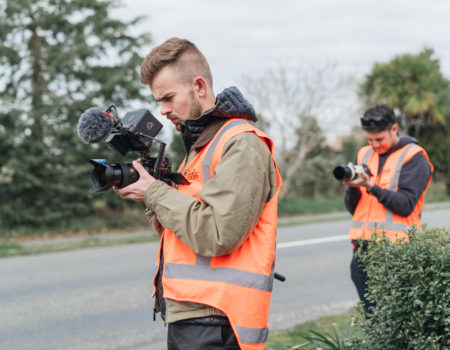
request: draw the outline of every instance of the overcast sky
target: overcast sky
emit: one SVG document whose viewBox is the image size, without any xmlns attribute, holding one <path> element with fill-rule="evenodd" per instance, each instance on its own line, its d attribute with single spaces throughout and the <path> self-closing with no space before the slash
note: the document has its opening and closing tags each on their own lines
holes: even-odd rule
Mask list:
<svg viewBox="0 0 450 350">
<path fill-rule="evenodd" d="M 189 39 L 196 44 L 209 60 L 215 81 L 214 88 L 216 94 L 231 85 L 242 86 L 243 76 L 260 76 L 268 69 L 276 67 L 281 62 L 308 67 L 317 63 L 334 63 L 342 70 L 360 77 L 369 72 L 375 62 L 386 62 L 396 55 L 406 53 L 417 53 L 425 47 L 433 47 L 446 77 L 450 79 L 450 1 L 444 0 L 285 0 L 122 0 L 123 6 L 114 13 L 126 20 L 139 15 L 147 16 L 138 29 L 150 32 L 153 36 L 153 42 L 149 44 L 148 50 L 173 36 Z"/>
<path fill-rule="evenodd" d="M 120 15 L 127 19 L 141 14 L 148 17 L 140 26 L 152 34 L 154 40 L 149 49 L 170 37 L 177 36 L 191 40 L 203 51 L 210 62 L 216 82 L 215 87 L 216 93 L 231 84 L 239 85 L 243 74 L 251 75 L 259 74 L 281 62 L 292 62 L 305 65 L 321 62 L 334 62 L 344 69 L 362 74 L 367 73 L 375 62 L 387 61 L 396 55 L 408 52 L 416 53 L 426 46 L 434 48 L 445 75 L 450 78 L 450 0 L 379 0 L 375 1 L 355 0 L 171 0 L 123 0 L 124 6 L 120 8 Z"/>
</svg>

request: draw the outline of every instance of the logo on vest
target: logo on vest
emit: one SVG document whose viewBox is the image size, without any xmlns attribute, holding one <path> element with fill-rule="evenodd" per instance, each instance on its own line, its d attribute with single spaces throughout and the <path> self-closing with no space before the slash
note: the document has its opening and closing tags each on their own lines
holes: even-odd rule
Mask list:
<svg viewBox="0 0 450 350">
<path fill-rule="evenodd" d="M 183 173 L 184 177 L 188 180 L 195 180 L 199 178 L 199 172 L 195 169 L 185 169 L 185 171 Z"/>
</svg>

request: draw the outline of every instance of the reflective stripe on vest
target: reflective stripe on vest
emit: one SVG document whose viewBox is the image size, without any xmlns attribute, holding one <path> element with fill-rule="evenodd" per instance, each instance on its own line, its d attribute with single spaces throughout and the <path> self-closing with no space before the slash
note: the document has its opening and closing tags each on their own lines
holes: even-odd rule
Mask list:
<svg viewBox="0 0 450 350">
<path fill-rule="evenodd" d="M 247 344 L 261 344 L 266 342 L 268 335 L 268 329 L 267 327 L 259 329 L 257 328 L 244 327 L 240 326 L 236 326 L 236 329 L 242 341 Z"/>
<path fill-rule="evenodd" d="M 383 222 L 367 222 L 367 229 L 383 229 L 400 231 L 409 229 L 407 225 L 399 223 L 394 223 L 394 215 L 392 211 L 387 208 L 384 209 L 386 210 L 385 221 Z M 397 189 L 400 174 L 404 159 L 408 150 L 414 145 L 412 144 L 408 144 L 403 151 L 396 165 L 395 171 L 389 186 L 389 190 L 394 191 Z M 366 222 L 360 221 L 355 221 L 353 220 L 351 224 L 351 228 L 363 228 L 365 223 Z M 363 164 L 367 163 L 374 149 L 370 148 L 364 156 L 363 160 Z"/>
<path fill-rule="evenodd" d="M 205 183 L 210 180 L 210 170 L 212 158 L 215 151 L 217 145 L 222 135 L 229 129 L 235 126 L 240 125 L 248 123 L 247 122 L 243 120 L 233 120 L 233 121 L 224 126 L 222 129 L 214 139 L 203 161 L 202 167 L 203 175 L 203 182 Z"/>
<path fill-rule="evenodd" d="M 363 158 L 362 164 L 367 164 L 367 161 L 368 163 L 370 157 L 373 152 L 373 148 L 369 148 L 369 149 L 366 153 Z"/>
<path fill-rule="evenodd" d="M 211 258 L 203 257 L 197 255 L 196 264 L 194 265 L 175 263 L 166 263 L 165 268 L 165 278 L 177 278 L 199 280 L 205 281 L 224 282 L 263 291 L 272 291 L 273 283 L 273 267 L 270 275 L 261 274 L 227 267 L 210 267 Z"/>
</svg>

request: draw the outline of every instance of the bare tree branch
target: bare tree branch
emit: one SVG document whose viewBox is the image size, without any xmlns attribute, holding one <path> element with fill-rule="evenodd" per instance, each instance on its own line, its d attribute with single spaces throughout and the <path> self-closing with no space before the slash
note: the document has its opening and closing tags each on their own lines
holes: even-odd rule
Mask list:
<svg viewBox="0 0 450 350">
<path fill-rule="evenodd" d="M 343 95 L 349 94 L 354 83 L 352 78 L 339 73 L 334 65 L 327 65 L 316 67 L 289 67 L 285 65 L 280 65 L 274 69 L 270 69 L 263 75 L 259 77 L 244 77 L 244 89 L 254 105 L 258 114 L 263 120 L 262 125 L 267 125 L 266 130 L 274 139 L 276 148 L 278 164 L 283 177 L 283 188 L 280 194 L 281 199 L 286 195 L 291 183 L 309 154 L 324 141 L 322 132 L 318 126 L 321 120 L 333 124 L 325 118 L 333 111 L 335 116 L 342 118 L 343 107 L 341 101 Z"/>
</svg>

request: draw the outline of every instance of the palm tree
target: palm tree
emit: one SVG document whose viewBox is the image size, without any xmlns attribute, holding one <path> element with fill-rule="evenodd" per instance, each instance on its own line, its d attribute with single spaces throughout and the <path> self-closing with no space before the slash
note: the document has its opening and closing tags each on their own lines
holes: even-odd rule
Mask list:
<svg viewBox="0 0 450 350">
<path fill-rule="evenodd" d="M 449 99 L 450 81 L 444 78 L 440 70 L 439 60 L 432 57 L 435 52 L 431 49 L 426 49 L 416 55 L 406 54 L 397 56 L 387 63 L 376 63 L 371 72 L 360 86 L 360 95 L 367 106 L 372 105 L 376 102 L 384 103 L 395 109 L 399 117 L 401 129 L 418 138 L 421 130 L 426 125 L 445 125 L 445 119 L 442 108 Z"/>
</svg>

